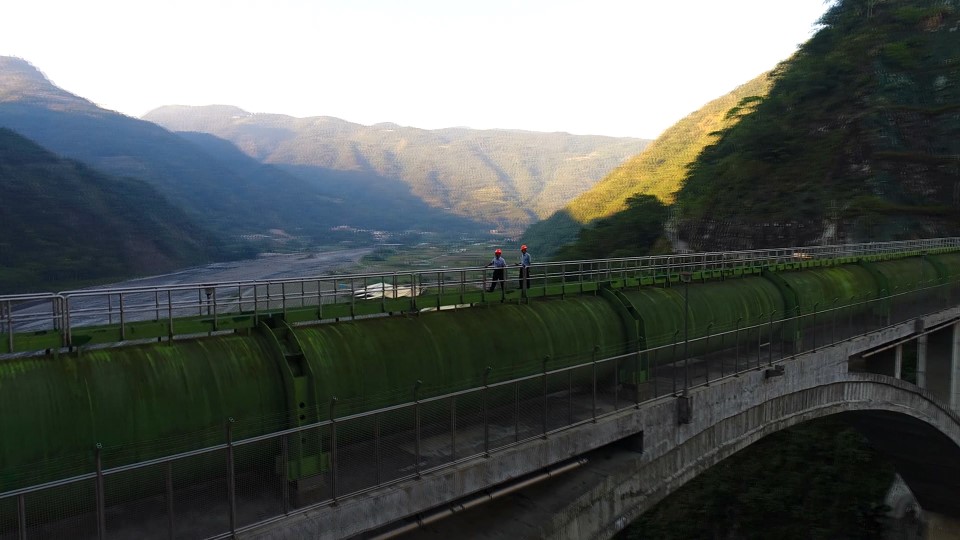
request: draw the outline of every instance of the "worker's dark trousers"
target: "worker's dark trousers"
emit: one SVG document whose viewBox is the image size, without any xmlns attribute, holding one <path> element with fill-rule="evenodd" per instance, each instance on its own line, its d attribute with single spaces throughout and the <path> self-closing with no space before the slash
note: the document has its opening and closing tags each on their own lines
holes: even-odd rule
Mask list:
<svg viewBox="0 0 960 540">
<path fill-rule="evenodd" d="M 505 269 L 499 268 L 494 269 L 491 283 L 488 292 L 493 292 L 498 282 L 501 288 L 501 292 L 505 290 Z"/>
</svg>

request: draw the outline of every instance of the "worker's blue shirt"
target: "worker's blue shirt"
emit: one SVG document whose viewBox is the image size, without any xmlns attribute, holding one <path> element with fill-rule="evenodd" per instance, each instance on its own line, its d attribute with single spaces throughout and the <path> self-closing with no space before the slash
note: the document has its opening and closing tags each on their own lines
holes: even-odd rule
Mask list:
<svg viewBox="0 0 960 540">
<path fill-rule="evenodd" d="M 520 265 L 525 267 L 529 267 L 531 265 L 531 261 L 529 253 L 522 253 L 520 259 Z"/>
<path fill-rule="evenodd" d="M 491 264 L 496 268 L 504 268 L 508 265 L 507 264 L 504 258 L 500 257 L 496 257 L 492 260 Z"/>
</svg>

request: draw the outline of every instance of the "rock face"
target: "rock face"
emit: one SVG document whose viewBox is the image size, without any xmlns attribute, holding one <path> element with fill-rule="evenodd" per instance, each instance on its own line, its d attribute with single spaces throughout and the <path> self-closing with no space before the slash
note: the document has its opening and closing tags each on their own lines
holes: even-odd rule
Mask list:
<svg viewBox="0 0 960 540">
<path fill-rule="evenodd" d="M 696 249 L 730 249 L 955 235 L 960 231 L 960 9 L 955 3 L 918 0 L 882 4 L 865 0 L 841 0 L 824 16 L 822 29 L 774 73 L 774 83 L 768 96 L 743 103 L 730 114 L 741 115 L 741 121 L 722 132 L 716 144 L 707 147 L 693 164 L 687 181 L 677 198 L 682 210 L 681 235 Z"/>
</svg>

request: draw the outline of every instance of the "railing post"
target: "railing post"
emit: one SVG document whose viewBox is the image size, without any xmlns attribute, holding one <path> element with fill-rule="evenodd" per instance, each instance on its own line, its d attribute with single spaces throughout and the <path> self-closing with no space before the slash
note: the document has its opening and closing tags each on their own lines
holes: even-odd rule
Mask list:
<svg viewBox="0 0 960 540">
<path fill-rule="evenodd" d="M 514 381 L 514 414 L 515 426 L 514 424 L 515 432 L 515 442 L 519 442 L 519 427 L 520 405 L 520 386 L 519 381 Z"/>
<path fill-rule="evenodd" d="M 593 351 L 592 360 L 592 419 L 593 423 L 596 423 L 597 419 L 597 356 L 599 352 L 599 346 L 595 346 Z"/>
<path fill-rule="evenodd" d="M 173 312 L 172 291 L 168 289 L 167 292 L 167 312 L 168 320 L 168 337 L 172 338 L 174 335 L 174 317 Z"/>
<path fill-rule="evenodd" d="M 411 293 L 410 297 L 411 307 L 411 311 L 417 311 L 418 309 L 417 300 L 419 292 L 423 290 L 422 282 L 418 278 L 419 274 L 415 273 L 410 273 Z"/>
<path fill-rule="evenodd" d="M 252 304 L 253 312 L 253 321 L 255 325 L 259 322 L 259 285 L 256 281 L 253 284 L 253 294 L 252 292 L 253 300 Z M 318 288 L 318 295 L 319 293 L 319 286 Z"/>
<path fill-rule="evenodd" d="M 547 365 L 550 358 L 549 356 L 545 356 L 543 360 L 543 379 L 542 383 L 543 395 L 543 404 L 542 423 L 543 429 L 542 433 L 545 440 L 547 438 L 548 426 L 548 390 L 547 369 Z"/>
<path fill-rule="evenodd" d="M 6 307 L 7 321 L 8 349 L 11 352 L 13 352 L 14 342 L 13 319 L 13 313 L 12 304 L 9 300 L 5 303 Z"/>
<path fill-rule="evenodd" d="M 331 480 L 332 498 L 333 504 L 337 504 L 338 493 L 337 478 L 338 474 L 336 429 L 335 412 L 335 406 L 338 400 L 335 396 L 331 398 L 329 410 L 331 437 L 330 459 L 331 465 Z"/>
<path fill-rule="evenodd" d="M 168 531 L 168 537 L 172 540 L 176 537 L 176 532 L 174 512 L 174 497 L 172 471 L 172 462 L 168 461 L 165 465 L 164 475 L 165 479 L 166 513 L 167 513 Z"/>
<path fill-rule="evenodd" d="M 125 315 L 124 296 L 122 292 L 118 294 L 119 311 L 120 325 L 120 335 L 121 341 L 126 340 L 125 326 L 125 322 L 126 318 Z"/>
<path fill-rule="evenodd" d="M 456 461 L 456 432 L 457 428 L 456 417 L 456 395 L 451 398 L 450 414 L 451 428 L 451 462 Z"/>
<path fill-rule="evenodd" d="M 739 377 L 739 336 L 740 324 L 743 318 L 741 315 L 736 321 L 735 332 L 735 358 L 734 373 L 734 377 Z"/>
<path fill-rule="evenodd" d="M 671 360 L 672 360 L 670 368 L 674 396 L 678 395 L 676 368 L 677 360 L 676 353 L 680 329 L 675 329 L 673 337 L 673 343 L 671 351 Z"/>
<path fill-rule="evenodd" d="M 710 368 L 709 353 L 710 349 L 709 342 L 712 336 L 712 328 L 714 324 L 714 321 L 711 321 L 707 326 L 705 345 L 704 350 L 706 351 L 704 355 L 705 377 L 705 385 L 709 386 L 710 379 L 709 378 L 710 372 Z M 720 360 L 721 368 L 722 373 L 722 356 Z"/>
<path fill-rule="evenodd" d="M 562 263 L 560 267 L 561 281 L 561 299 L 565 298 L 566 286 L 565 288 L 566 282 L 566 265 Z M 546 289 L 546 279 L 545 281 L 545 291 Z"/>
<path fill-rule="evenodd" d="M 619 360 L 620 360 L 619 356 L 614 358 L 614 411 L 619 410 Z"/>
<path fill-rule="evenodd" d="M 290 508 L 289 485 L 288 479 L 289 473 L 289 449 L 288 436 L 281 436 L 279 439 L 281 458 L 280 475 L 280 485 L 282 501 L 282 510 L 284 515 L 289 514 Z M 293 435 L 300 438 L 300 432 L 298 432 Z"/>
<path fill-rule="evenodd" d="M 421 452 L 421 425 L 420 406 L 417 394 L 419 389 L 423 381 L 418 379 L 415 383 L 413 391 L 414 404 L 415 420 L 415 470 L 416 478 L 421 478 L 420 470 Z"/>
<path fill-rule="evenodd" d="M 793 346 L 793 350 L 794 354 L 799 354 L 803 352 L 803 345 L 804 333 L 801 308 L 799 304 L 795 308 L 796 314 L 795 318 L 796 324 L 793 334 L 794 341 Z"/>
<path fill-rule="evenodd" d="M 815 302 L 813 308 L 812 316 L 811 335 L 813 351 L 815 352 L 817 348 L 816 331 L 816 316 L 819 302 Z"/>
<path fill-rule="evenodd" d="M 234 419 L 231 417 L 227 419 L 226 426 L 227 457 L 228 479 L 229 519 L 231 535 L 235 538 L 236 530 L 236 488 L 235 473 L 234 452 L 232 431 Z"/>
<path fill-rule="evenodd" d="M 96 479 L 95 482 L 96 507 L 97 533 L 98 540 L 103 540 L 106 536 L 105 504 L 104 483 L 104 478 L 102 464 L 102 447 L 101 443 L 96 443 L 95 450 Z"/>
<path fill-rule="evenodd" d="M 773 362 L 773 353 L 772 349 L 774 332 L 773 334 L 773 317 L 776 310 L 771 310 L 769 314 L 768 333 L 768 365 L 772 366 Z M 781 359 L 782 357 L 782 350 L 781 352 Z"/>
<path fill-rule="evenodd" d="M 212 296 L 213 318 L 213 326 L 214 330 L 219 330 L 218 317 L 217 289 L 214 286 Z"/>
<path fill-rule="evenodd" d="M 21 494 L 17 496 L 18 514 L 18 540 L 27 540 L 27 535 L 26 508 L 25 501 L 25 495 Z"/>
<path fill-rule="evenodd" d="M 635 408 L 639 408 L 640 402 L 640 391 L 641 385 L 640 376 L 642 365 L 642 353 L 638 351 L 635 357 L 634 384 L 635 384 L 634 401 Z M 653 380 L 654 396 L 656 396 L 656 381 L 654 377 Z M 652 377 L 650 373 L 650 369 L 646 370 L 647 375 Z"/>
<path fill-rule="evenodd" d="M 835 297 L 833 301 L 833 305 L 832 310 L 833 314 L 832 331 L 831 333 L 832 343 L 837 343 L 837 304 L 840 298 Z"/>
<path fill-rule="evenodd" d="M 381 443 L 381 436 L 380 415 L 379 413 L 375 415 L 375 424 L 374 428 L 375 444 L 376 477 L 376 482 L 378 486 L 382 483 L 382 466 Z"/>
<path fill-rule="evenodd" d="M 755 326 L 757 326 L 758 335 L 758 339 L 757 360 L 756 367 L 759 371 L 761 365 L 762 345 L 762 319 L 764 314 L 762 312 L 758 318 L 759 323 Z"/>
<path fill-rule="evenodd" d="M 484 456 L 489 458 L 489 431 L 488 408 L 488 394 L 489 390 L 488 381 L 488 377 L 493 367 L 487 366 L 483 375 L 482 409 L 484 429 Z"/>
</svg>

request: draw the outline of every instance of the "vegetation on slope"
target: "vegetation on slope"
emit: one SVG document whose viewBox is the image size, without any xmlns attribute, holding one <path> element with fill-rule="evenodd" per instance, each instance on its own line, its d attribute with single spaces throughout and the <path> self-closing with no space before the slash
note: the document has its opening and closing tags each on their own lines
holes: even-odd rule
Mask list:
<svg viewBox="0 0 960 540">
<path fill-rule="evenodd" d="M 771 83 L 768 74 L 763 74 L 692 113 L 667 130 L 640 153 L 616 168 L 595 185 L 545 220 L 531 225 L 523 235 L 524 241 L 537 246 L 547 255 L 555 253 L 561 246 L 576 241 L 578 233 L 582 237 L 571 249 L 575 251 L 589 250 L 595 234 L 585 232 L 597 225 L 597 221 L 602 219 L 606 223 L 614 223 L 620 218 L 615 214 L 628 210 L 628 200 L 635 195 L 652 195 L 665 204 L 672 203 L 686 176 L 688 167 L 704 147 L 715 141 L 718 131 L 737 121 L 740 116 L 727 114 L 745 100 L 755 100 L 767 92 Z"/>
<path fill-rule="evenodd" d="M 880 2 L 869 0 L 841 0 L 823 17 L 821 30 L 791 59 L 778 67 L 770 94 L 757 102 L 739 122 L 723 130 L 716 143 L 707 147 L 693 165 L 688 180 L 677 198 L 682 214 L 681 232 L 694 248 L 709 249 L 761 247 L 831 242 L 906 238 L 958 234 L 960 167 L 960 39 L 956 38 L 960 20 L 956 3 L 931 0 Z"/>
<path fill-rule="evenodd" d="M 139 275 L 158 273 L 224 256 L 222 245 L 144 182 L 107 176 L 75 161 L 63 160 L 10 130 L 0 128 L 0 223 L 0 294 L 55 290 L 90 282 L 101 282 Z"/>
<path fill-rule="evenodd" d="M 910 238 L 957 233 L 960 184 L 960 39 L 960 18 L 956 2 L 840 0 L 825 15 L 822 29 L 795 57 L 777 67 L 770 93 L 761 99 L 748 99 L 730 113 L 740 121 L 724 129 L 692 164 L 689 178 L 677 197 L 682 214 L 681 231 L 694 248 L 706 250 L 827 242 Z M 882 538 L 882 500 L 893 473 L 861 437 L 840 424 L 830 422 L 796 428 L 761 441 L 692 482 L 642 517 L 621 537 L 660 539 L 727 538 Z"/>
<path fill-rule="evenodd" d="M 597 220 L 591 227 L 582 229 L 574 243 L 562 247 L 556 254 L 556 260 L 576 260 L 615 257 L 627 257 L 650 253 L 662 235 L 663 227 L 668 215 L 668 207 L 653 195 L 635 195 L 626 201 L 627 208 L 614 217 Z"/>
</svg>

